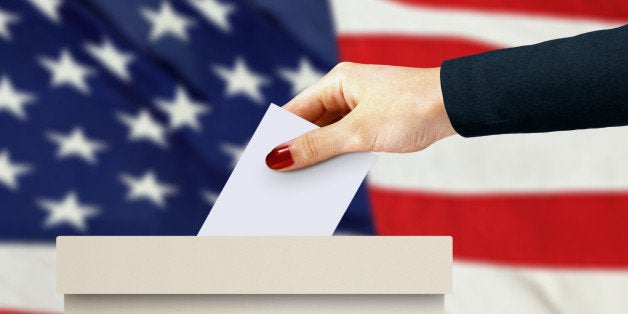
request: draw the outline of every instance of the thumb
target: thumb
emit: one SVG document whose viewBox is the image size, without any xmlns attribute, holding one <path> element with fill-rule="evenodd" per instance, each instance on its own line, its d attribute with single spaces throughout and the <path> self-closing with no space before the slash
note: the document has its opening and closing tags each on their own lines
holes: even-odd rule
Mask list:
<svg viewBox="0 0 628 314">
<path fill-rule="evenodd" d="M 275 147 L 266 157 L 266 163 L 268 167 L 274 170 L 295 170 L 310 166 L 343 153 L 350 152 L 353 145 L 348 145 L 351 141 L 351 135 L 343 128 L 342 120 L 332 124 L 306 133 L 292 140 Z"/>
</svg>

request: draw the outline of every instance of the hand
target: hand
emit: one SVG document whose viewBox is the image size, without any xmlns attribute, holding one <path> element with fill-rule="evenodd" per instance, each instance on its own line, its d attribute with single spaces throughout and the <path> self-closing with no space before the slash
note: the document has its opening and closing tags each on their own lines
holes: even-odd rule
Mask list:
<svg viewBox="0 0 628 314">
<path fill-rule="evenodd" d="M 444 106 L 440 84 L 440 68 L 416 68 L 346 63 L 340 63 L 319 81 L 306 89 L 286 104 L 283 108 L 321 127 L 280 145 L 271 151 L 266 158 L 266 163 L 273 170 L 293 170 L 309 166 L 343 153 L 361 151 L 389 152 L 402 153 L 418 151 L 445 137 L 456 134 L 449 120 Z"/>
</svg>

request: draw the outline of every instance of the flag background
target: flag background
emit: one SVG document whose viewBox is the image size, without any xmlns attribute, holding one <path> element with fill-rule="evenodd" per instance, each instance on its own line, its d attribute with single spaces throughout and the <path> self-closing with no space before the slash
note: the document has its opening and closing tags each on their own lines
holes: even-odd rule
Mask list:
<svg viewBox="0 0 628 314">
<path fill-rule="evenodd" d="M 31 95 L 30 105 L 24 105 L 26 120 L 7 109 L 0 111 L 0 151 L 8 151 L 13 164 L 28 165 L 31 171 L 17 177 L 17 189 L 0 183 L 0 313 L 61 313 L 62 298 L 54 293 L 54 236 L 61 234 L 195 234 L 228 176 L 239 152 L 256 126 L 268 102 L 287 102 L 297 87 L 330 69 L 338 61 L 433 67 L 447 59 L 499 48 L 523 45 L 626 24 L 628 5 L 620 0 L 598 1 L 349 0 L 315 1 L 261 0 L 238 1 L 35 1 L 0 1 L 0 10 L 12 15 L 1 38 L 0 73 L 9 78 L 17 90 Z M 544 134 L 510 135 L 468 139 L 453 136 L 417 154 L 382 154 L 342 222 L 339 232 L 388 235 L 454 235 L 454 293 L 445 299 L 448 313 L 626 313 L 628 309 L 628 241 L 625 229 L 628 218 L 628 146 L 624 145 L 628 130 L 624 127 Z M 88 137 L 102 141 L 108 148 L 95 152 L 95 162 L 80 156 L 59 157 L 58 145 L 49 134 L 68 135 L 79 125 Z M 88 92 L 77 83 L 54 85 L 45 61 L 59 61 L 63 48 L 94 73 L 84 79 Z M 46 224 L 53 210 L 42 209 L 42 200 L 60 203 L 73 190 L 80 204 L 95 205 L 99 213 L 85 218 L 85 229 L 71 219 Z M 158 136 L 132 140 L 120 114 L 134 117 L 145 109 L 166 132 L 167 149 L 160 146 Z M 190 22 L 179 31 L 150 39 L 155 27 L 146 12 L 159 13 L 165 3 Z M 177 127 L 163 108 L 176 104 L 177 90 L 183 90 L 191 102 L 207 109 L 198 115 L 198 128 L 190 121 Z M 128 76 L 91 54 L 85 45 L 99 45 L 105 38 L 134 58 L 126 66 Z M 130 198 L 129 178 L 141 180 L 150 169 L 158 182 L 176 188 L 176 193 Z M 249 70 L 239 77 L 240 86 L 230 81 L 240 58 Z"/>
</svg>

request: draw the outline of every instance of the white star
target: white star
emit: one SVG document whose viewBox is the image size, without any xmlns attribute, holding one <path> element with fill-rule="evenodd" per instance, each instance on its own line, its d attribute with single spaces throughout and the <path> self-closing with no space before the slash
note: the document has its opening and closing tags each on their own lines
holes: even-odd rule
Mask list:
<svg viewBox="0 0 628 314">
<path fill-rule="evenodd" d="M 234 168 L 237 164 L 238 161 L 247 145 L 248 144 L 242 145 L 238 145 L 230 143 L 224 143 L 220 145 L 220 149 L 226 154 L 230 155 L 232 160 L 231 161 L 231 167 Z"/>
<path fill-rule="evenodd" d="M 208 105 L 198 102 L 193 101 L 180 85 L 176 89 L 174 99 L 170 101 L 159 99 L 155 101 L 157 107 L 168 115 L 171 129 L 178 129 L 187 126 L 194 130 L 199 131 L 201 127 L 199 121 L 199 116 L 210 111 Z"/>
<path fill-rule="evenodd" d="M 295 95 L 317 81 L 323 77 L 324 73 L 319 71 L 314 67 L 311 64 L 306 58 L 301 58 L 299 62 L 298 69 L 294 70 L 289 69 L 285 68 L 279 69 L 279 75 L 292 85 L 292 91 L 293 95 Z"/>
<path fill-rule="evenodd" d="M 165 139 L 166 131 L 164 127 L 156 120 L 152 117 L 148 111 L 141 109 L 135 118 L 127 113 L 118 113 L 118 119 L 129 128 L 129 140 L 132 141 L 147 140 L 162 148 L 168 147 Z"/>
<path fill-rule="evenodd" d="M 148 170 L 144 173 L 142 177 L 134 177 L 124 173 L 120 175 L 120 179 L 122 182 L 129 190 L 127 194 L 127 199 L 132 200 L 143 199 L 151 202 L 156 206 L 162 208 L 165 206 L 165 197 L 176 194 L 177 190 L 175 186 L 159 182 L 156 177 L 153 171 Z"/>
<path fill-rule="evenodd" d="M 0 79 L 0 112 L 7 111 L 12 114 L 17 118 L 22 120 L 26 120 L 26 115 L 24 110 L 24 106 L 31 103 L 36 98 L 30 93 L 22 92 L 16 89 L 13 85 L 11 81 L 8 77 L 3 75 Z"/>
<path fill-rule="evenodd" d="M 216 74 L 224 80 L 226 84 L 226 95 L 231 96 L 239 94 L 243 94 L 255 101 L 259 103 L 263 101 L 263 96 L 260 90 L 261 86 L 269 83 L 268 79 L 250 70 L 242 58 L 236 58 L 234 67 L 233 69 L 229 69 L 223 66 L 218 65 L 214 65 L 213 68 Z"/>
<path fill-rule="evenodd" d="M 67 85 L 73 87 L 82 93 L 87 94 L 90 92 L 89 87 L 86 82 L 87 77 L 93 75 L 94 71 L 89 67 L 82 64 L 76 61 L 68 50 L 62 48 L 59 60 L 55 61 L 47 57 L 41 57 L 39 61 L 41 65 L 47 69 L 52 74 L 51 82 L 51 86 L 58 86 Z"/>
<path fill-rule="evenodd" d="M 2 150 L 0 153 L 0 184 L 2 184 L 6 187 L 12 190 L 18 190 L 18 185 L 17 181 L 18 177 L 30 173 L 32 170 L 32 166 L 25 164 L 14 163 L 11 161 L 10 154 L 7 150 Z"/>
<path fill-rule="evenodd" d="M 62 0 L 28 0 L 32 5 L 44 15 L 54 23 L 58 24 L 61 20 L 59 12 L 59 9 L 62 4 Z"/>
<path fill-rule="evenodd" d="M 231 12 L 235 9 L 233 5 L 225 3 L 215 0 L 188 0 L 189 4 L 196 8 L 206 19 L 208 21 L 216 26 L 225 32 L 231 32 L 231 27 L 228 18 Z"/>
<path fill-rule="evenodd" d="M 151 23 L 151 29 L 149 39 L 154 42 L 166 35 L 170 35 L 185 42 L 188 40 L 187 28 L 194 25 L 194 21 L 187 17 L 176 12 L 168 1 L 162 1 L 158 12 L 144 7 L 141 11 L 142 16 Z"/>
<path fill-rule="evenodd" d="M 87 231 L 86 219 L 97 215 L 99 211 L 97 207 L 85 204 L 81 204 L 76 193 L 73 191 L 69 191 L 62 201 L 55 201 L 47 199 L 39 199 L 37 202 L 41 208 L 45 210 L 49 213 L 43 225 L 49 228 L 57 226 L 64 223 L 68 224 L 80 231 L 83 232 Z"/>
<path fill-rule="evenodd" d="M 203 190 L 205 191 L 201 191 L 201 195 L 202 199 L 210 205 L 216 204 L 215 203 L 218 197 L 218 194 L 210 190 Z"/>
<path fill-rule="evenodd" d="M 104 142 L 89 139 L 80 127 L 75 127 L 67 136 L 57 132 L 48 132 L 47 136 L 50 141 L 58 145 L 57 154 L 56 152 L 57 158 L 63 159 L 70 157 L 77 157 L 82 159 L 89 164 L 94 164 L 97 162 L 96 155 L 97 152 L 105 150 L 107 146 Z"/>
<path fill-rule="evenodd" d="M 10 24 L 14 24 L 18 21 L 20 20 L 18 16 L 14 14 L 7 11 L 2 11 L 4 10 L 0 9 L 0 37 L 8 41 L 12 38 L 10 31 L 9 33 L 8 25 Z"/>
<path fill-rule="evenodd" d="M 129 64 L 134 60 L 134 55 L 119 50 L 113 45 L 111 41 L 105 38 L 100 46 L 90 43 L 85 44 L 85 48 L 88 52 L 91 55 L 95 58 L 107 69 L 120 79 L 127 82 L 131 79 L 128 68 Z"/>
</svg>

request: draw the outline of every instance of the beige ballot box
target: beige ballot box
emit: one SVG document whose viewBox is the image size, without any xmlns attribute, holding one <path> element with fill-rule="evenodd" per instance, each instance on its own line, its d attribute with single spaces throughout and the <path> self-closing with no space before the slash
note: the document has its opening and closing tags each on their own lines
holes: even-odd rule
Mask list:
<svg viewBox="0 0 628 314">
<path fill-rule="evenodd" d="M 222 314 L 247 313 L 414 313 L 444 313 L 444 295 L 452 291 L 452 238 L 447 236 L 424 237 L 335 236 L 330 237 L 235 237 L 139 236 L 135 237 L 91 236 L 62 236 L 57 238 L 57 290 L 64 295 L 66 314 L 124 313 L 218 313 Z"/>
</svg>

